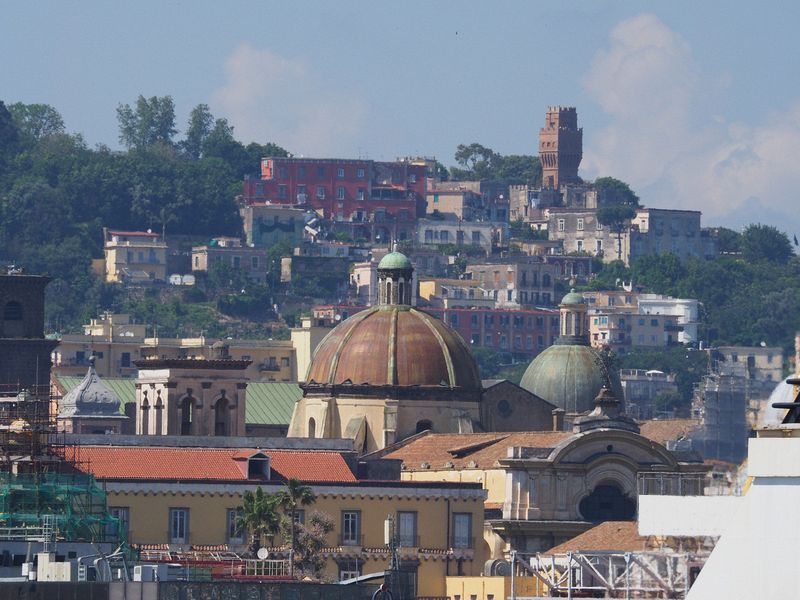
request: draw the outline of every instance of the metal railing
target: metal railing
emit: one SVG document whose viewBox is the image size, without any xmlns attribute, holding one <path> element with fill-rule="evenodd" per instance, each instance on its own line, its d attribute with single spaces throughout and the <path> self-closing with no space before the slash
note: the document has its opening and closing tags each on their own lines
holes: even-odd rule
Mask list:
<svg viewBox="0 0 800 600">
<path fill-rule="evenodd" d="M 355 536 L 353 535 L 340 535 L 338 539 L 339 546 L 364 546 L 364 535 L 359 535 Z"/>
<path fill-rule="evenodd" d="M 643 472 L 638 474 L 637 483 L 639 495 L 680 496 L 698 496 L 705 495 L 706 479 L 705 475 L 701 473 L 652 472 Z"/>
</svg>

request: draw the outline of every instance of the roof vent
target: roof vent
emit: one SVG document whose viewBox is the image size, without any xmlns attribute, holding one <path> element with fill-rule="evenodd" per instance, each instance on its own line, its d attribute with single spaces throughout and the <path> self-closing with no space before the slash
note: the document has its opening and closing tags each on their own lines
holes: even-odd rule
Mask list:
<svg viewBox="0 0 800 600">
<path fill-rule="evenodd" d="M 448 468 L 454 468 L 455 465 L 454 464 L 452 461 L 448 461 L 445 463 L 445 467 Z"/>
<path fill-rule="evenodd" d="M 478 465 L 477 461 L 473 460 L 472 460 L 467 463 L 467 467 L 470 468 L 474 468 L 478 467 Z"/>
<path fill-rule="evenodd" d="M 422 470 L 423 469 L 430 469 L 431 466 L 429 462 L 422 462 L 420 466 Z"/>
</svg>

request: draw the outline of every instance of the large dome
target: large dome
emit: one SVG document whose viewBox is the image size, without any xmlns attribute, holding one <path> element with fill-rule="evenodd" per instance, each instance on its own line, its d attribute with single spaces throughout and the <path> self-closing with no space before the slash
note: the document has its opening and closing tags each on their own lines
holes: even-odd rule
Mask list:
<svg viewBox="0 0 800 600">
<path fill-rule="evenodd" d="M 605 384 L 606 379 L 601 355 L 597 350 L 587 345 L 573 344 L 555 344 L 546 349 L 533 360 L 523 375 L 520 385 L 528 391 L 570 413 L 582 413 L 592 409 L 596 397 Z M 618 376 L 612 368 L 609 375 L 614 393 L 619 400 L 623 398 Z"/>
<path fill-rule="evenodd" d="M 406 305 L 389 305 L 383 304 L 358 313 L 343 322 L 327 335 L 317 348 L 306 378 L 307 385 L 325 385 L 411 386 L 480 392 L 481 383 L 476 363 L 463 339 L 441 320 Z"/>
</svg>

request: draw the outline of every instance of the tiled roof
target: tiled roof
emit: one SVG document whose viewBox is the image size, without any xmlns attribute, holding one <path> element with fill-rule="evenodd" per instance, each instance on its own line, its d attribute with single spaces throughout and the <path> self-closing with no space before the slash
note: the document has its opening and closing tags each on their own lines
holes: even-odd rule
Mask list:
<svg viewBox="0 0 800 600">
<path fill-rule="evenodd" d="M 540 432 L 490 433 L 464 434 L 428 434 L 415 439 L 384 455 L 384 458 L 403 460 L 405 470 L 413 471 L 428 470 L 422 467 L 423 463 L 429 464 L 431 469 L 445 469 L 448 463 L 452 463 L 452 468 L 458 469 L 463 468 L 491 468 L 496 466 L 499 459 L 507 457 L 507 452 L 509 447 L 553 448 L 561 442 L 574 434 L 562 431 L 554 432 Z"/>
<path fill-rule="evenodd" d="M 296 401 L 302 397 L 302 391 L 297 383 L 266 382 L 249 382 L 246 392 L 246 422 L 250 424 L 289 424 Z"/>
<path fill-rule="evenodd" d="M 679 419 L 647 420 L 639 422 L 641 435 L 653 441 L 664 444 L 668 441 L 677 440 L 686 436 L 701 425 L 698 419 Z"/>
<path fill-rule="evenodd" d="M 636 521 L 606 521 L 579 535 L 543 553 L 545 555 L 563 554 L 567 552 L 590 551 L 600 552 L 604 551 L 617 552 L 640 551 L 646 549 L 647 538 L 638 534 Z"/>
<path fill-rule="evenodd" d="M 246 424 L 289 424 L 296 400 L 302 396 L 302 391 L 296 383 L 270 382 L 249 382 L 246 393 Z M 135 378 L 118 378 L 104 377 L 100 379 L 122 400 L 122 411 L 125 403 L 135 403 Z M 67 393 L 80 384 L 83 378 L 76 376 L 53 375 Z"/>
<path fill-rule="evenodd" d="M 305 482 L 356 482 L 355 477 L 341 454 L 335 452 L 241 449 L 227 449 L 101 446 L 83 446 L 79 451 L 80 468 L 93 473 L 100 480 L 108 479 L 121 480 L 177 480 L 185 482 L 195 480 L 204 481 L 208 480 L 247 481 L 247 457 L 259 452 L 270 457 L 271 480 L 282 480 L 295 478 Z"/>
</svg>

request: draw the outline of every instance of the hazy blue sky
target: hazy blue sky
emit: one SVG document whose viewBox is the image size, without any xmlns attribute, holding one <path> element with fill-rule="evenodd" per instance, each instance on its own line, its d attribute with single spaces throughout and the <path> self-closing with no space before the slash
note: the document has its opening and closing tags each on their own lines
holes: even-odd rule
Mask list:
<svg viewBox="0 0 800 600">
<path fill-rule="evenodd" d="M 457 144 L 478 141 L 503 154 L 535 152 L 538 131 L 548 104 L 576 105 L 584 135 L 583 177 L 610 175 L 629 181 L 647 206 L 703 209 L 705 224 L 739 225 L 760 220 L 800 234 L 798 207 L 800 140 L 800 42 L 796 30 L 800 17 L 800 2 L 691 1 L 627 2 L 617 0 L 488 2 L 344 1 L 178 2 L 146 1 L 128 2 L 4 2 L 0 25 L 0 100 L 49 103 L 62 112 L 69 130 L 82 133 L 89 142 L 117 146 L 116 106 L 134 101 L 138 95 L 173 95 L 181 129 L 193 105 L 208 102 L 215 116 L 228 118 L 241 141 L 277 142 L 297 155 L 386 158 L 409 155 L 435 156 L 449 166 Z"/>
</svg>

